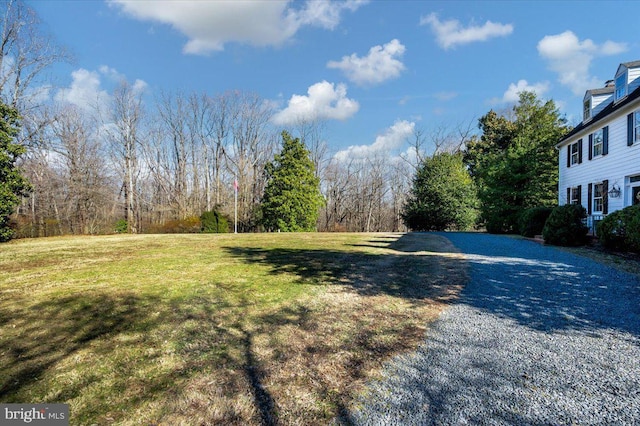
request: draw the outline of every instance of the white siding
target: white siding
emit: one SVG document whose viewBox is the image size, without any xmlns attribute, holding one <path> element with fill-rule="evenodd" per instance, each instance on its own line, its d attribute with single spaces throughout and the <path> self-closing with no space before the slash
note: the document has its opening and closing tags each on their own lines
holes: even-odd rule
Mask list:
<svg viewBox="0 0 640 426">
<path fill-rule="evenodd" d="M 609 125 L 608 155 L 595 157 L 591 160 L 588 159 L 589 146 L 588 141 L 589 133 L 581 133 L 567 141 L 559 149 L 559 205 L 567 204 L 566 196 L 568 187 L 582 186 L 581 202 L 584 207 L 588 209 L 588 184 L 609 180 L 609 191 L 616 184 L 623 192 L 621 198 L 608 198 L 608 209 L 609 213 L 620 209 L 627 205 L 630 199 L 627 193 L 631 190 L 625 186 L 626 180 L 629 176 L 640 174 L 640 142 L 627 147 L 627 115 L 630 111 L 618 111 L 615 117 L 609 120 L 604 120 L 598 123 L 597 127 L 590 129 L 590 133 Z M 574 143 L 579 139 L 583 139 L 583 150 L 582 163 L 573 165 L 567 169 L 567 145 Z"/>
<path fill-rule="evenodd" d="M 632 68 L 628 69 L 628 91 L 627 93 L 629 94 L 638 87 L 640 86 L 640 67 L 636 68 Z"/>
<path fill-rule="evenodd" d="M 609 103 L 613 102 L 613 93 L 602 95 L 597 95 L 592 97 L 591 106 L 592 108 L 591 117 L 593 117 L 606 107 Z"/>
</svg>

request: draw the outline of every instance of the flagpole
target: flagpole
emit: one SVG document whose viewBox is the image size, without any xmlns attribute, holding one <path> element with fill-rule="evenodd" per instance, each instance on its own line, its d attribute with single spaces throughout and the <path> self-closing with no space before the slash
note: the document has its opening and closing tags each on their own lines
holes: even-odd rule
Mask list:
<svg viewBox="0 0 640 426">
<path fill-rule="evenodd" d="M 237 213 L 238 193 L 238 185 L 237 178 L 235 178 L 234 181 L 234 233 L 237 234 Z"/>
</svg>

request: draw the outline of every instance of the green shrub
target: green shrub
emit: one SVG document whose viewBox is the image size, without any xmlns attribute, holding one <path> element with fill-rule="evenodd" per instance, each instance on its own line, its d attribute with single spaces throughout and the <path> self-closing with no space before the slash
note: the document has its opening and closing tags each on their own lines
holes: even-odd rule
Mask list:
<svg viewBox="0 0 640 426">
<path fill-rule="evenodd" d="M 226 217 L 217 211 L 204 211 L 200 217 L 201 225 L 201 231 L 205 233 L 227 233 L 229 230 L 229 222 Z"/>
<path fill-rule="evenodd" d="M 550 207 L 537 207 L 524 210 L 519 217 L 519 231 L 522 236 L 531 237 L 542 234 L 543 228 L 553 209 Z"/>
<path fill-rule="evenodd" d="M 561 206 L 554 208 L 548 218 L 543 229 L 543 236 L 545 243 L 562 246 L 578 246 L 586 243 L 586 237 L 588 229 L 583 223 L 583 219 L 586 218 L 586 211 L 584 207 L 578 204 L 570 204 Z"/>
<path fill-rule="evenodd" d="M 497 218 L 490 218 L 492 219 L 487 219 L 484 225 L 487 232 L 491 234 L 500 234 L 509 233 L 504 230 L 508 228 L 504 221 Z"/>
<path fill-rule="evenodd" d="M 599 224 L 596 231 L 599 239 L 603 246 L 611 250 L 628 251 L 640 253 L 640 204 L 634 206 L 630 206 L 612 213 L 605 217 Z"/>
<path fill-rule="evenodd" d="M 127 233 L 128 231 L 128 223 L 125 219 L 121 219 L 117 221 L 115 225 L 114 230 L 116 233 Z"/>
</svg>

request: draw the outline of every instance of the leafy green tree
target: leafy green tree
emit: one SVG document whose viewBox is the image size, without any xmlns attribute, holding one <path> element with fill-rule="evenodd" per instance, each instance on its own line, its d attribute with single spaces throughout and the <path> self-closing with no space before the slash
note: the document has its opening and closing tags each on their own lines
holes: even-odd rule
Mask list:
<svg viewBox="0 0 640 426">
<path fill-rule="evenodd" d="M 7 241 L 12 237 L 13 233 L 9 225 L 9 216 L 13 213 L 14 209 L 20 202 L 20 197 L 24 195 L 30 190 L 30 186 L 28 182 L 22 175 L 20 170 L 16 164 L 18 158 L 26 152 L 25 147 L 16 143 L 14 138 L 18 135 L 19 129 L 19 117 L 16 110 L 4 104 L 0 104 L 0 241 Z"/>
<path fill-rule="evenodd" d="M 474 183 L 462 160 L 462 154 L 458 153 L 454 154 L 443 152 L 424 159 L 419 166 L 414 178 L 410 196 L 403 209 L 403 220 L 410 229 L 422 231 L 451 229 L 464 230 L 471 228 L 476 222 L 478 201 Z"/>
<path fill-rule="evenodd" d="M 555 145 L 569 129 L 552 100 L 542 103 L 532 92 L 521 92 L 518 105 L 514 106 L 512 118 L 500 116 L 492 110 L 478 121 L 482 133 L 481 137 L 469 143 L 466 148 L 465 161 L 478 185 L 481 204 L 481 215 L 488 231 L 494 233 L 517 232 L 519 216 L 523 210 L 534 207 L 557 205 L 558 162 Z"/>
<path fill-rule="evenodd" d="M 265 166 L 265 172 L 267 181 L 261 205 L 262 223 L 267 230 L 278 230 L 286 232 L 300 232 L 315 231 L 320 207 L 325 203 L 320 190 L 320 181 L 315 175 L 315 170 L 309 152 L 299 138 L 293 139 L 285 130 L 282 134 L 282 151 L 274 156 L 274 160 Z"/>
</svg>

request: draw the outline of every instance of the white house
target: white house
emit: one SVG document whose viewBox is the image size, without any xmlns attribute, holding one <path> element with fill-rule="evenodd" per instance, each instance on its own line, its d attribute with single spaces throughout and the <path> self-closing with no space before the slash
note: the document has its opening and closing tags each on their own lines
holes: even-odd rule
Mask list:
<svg viewBox="0 0 640 426">
<path fill-rule="evenodd" d="M 555 146 L 559 151 L 559 205 L 574 203 L 582 204 L 588 211 L 587 225 L 593 230 L 593 225 L 609 213 L 640 202 L 640 61 L 619 64 L 614 80 L 607 81 L 604 88 L 588 90 L 584 98 L 583 121 L 577 126 Z"/>
</svg>

